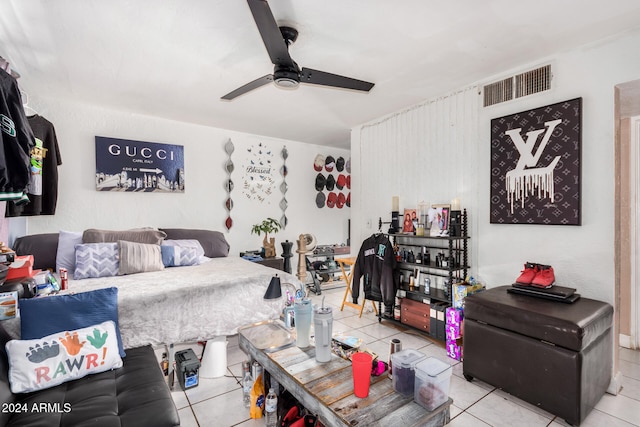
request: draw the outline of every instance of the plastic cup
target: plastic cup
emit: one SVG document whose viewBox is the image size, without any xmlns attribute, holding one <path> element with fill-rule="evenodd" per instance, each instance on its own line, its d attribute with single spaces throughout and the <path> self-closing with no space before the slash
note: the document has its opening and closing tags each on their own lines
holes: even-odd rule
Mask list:
<svg viewBox="0 0 640 427">
<path fill-rule="evenodd" d="M 367 397 L 369 392 L 371 371 L 372 369 L 372 356 L 367 353 L 358 352 L 353 354 L 351 358 L 352 362 L 352 368 L 354 384 L 354 393 L 356 397 L 363 398 Z"/>
</svg>

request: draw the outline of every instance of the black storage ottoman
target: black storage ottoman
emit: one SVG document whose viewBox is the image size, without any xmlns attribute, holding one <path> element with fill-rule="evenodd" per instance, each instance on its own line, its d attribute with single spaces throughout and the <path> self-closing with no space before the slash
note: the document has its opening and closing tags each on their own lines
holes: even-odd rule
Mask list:
<svg viewBox="0 0 640 427">
<path fill-rule="evenodd" d="M 581 298 L 570 304 L 506 292 L 509 286 L 502 286 L 465 297 L 464 351 L 463 374 L 468 381 L 477 378 L 562 418 L 572 425 L 579 425 L 609 387 L 612 369 L 612 326 L 613 308 L 607 303 L 585 298 Z"/>
</svg>

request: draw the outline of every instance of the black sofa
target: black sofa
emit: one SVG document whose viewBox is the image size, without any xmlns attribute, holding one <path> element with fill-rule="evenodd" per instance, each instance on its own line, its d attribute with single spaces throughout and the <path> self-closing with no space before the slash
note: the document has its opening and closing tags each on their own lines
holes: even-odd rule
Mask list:
<svg viewBox="0 0 640 427">
<path fill-rule="evenodd" d="M 10 338 L 0 323 L 0 401 L 2 405 L 0 412 L 0 426 L 14 426 L 18 427 L 37 426 L 49 427 L 58 426 L 80 427 L 85 426 L 108 427 L 171 427 L 180 425 L 178 413 L 151 346 L 140 347 L 126 350 L 123 367 L 110 371 L 91 375 L 47 389 L 30 393 L 12 394 L 8 379 L 8 359 L 5 347 Z"/>
</svg>

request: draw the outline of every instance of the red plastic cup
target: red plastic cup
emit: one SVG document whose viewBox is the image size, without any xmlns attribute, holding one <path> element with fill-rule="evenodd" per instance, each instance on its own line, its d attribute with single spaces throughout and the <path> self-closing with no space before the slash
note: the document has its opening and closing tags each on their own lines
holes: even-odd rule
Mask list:
<svg viewBox="0 0 640 427">
<path fill-rule="evenodd" d="M 356 397 L 363 398 L 367 397 L 369 392 L 371 372 L 372 370 L 372 356 L 367 353 L 358 352 L 353 354 L 351 358 L 352 362 L 352 369 L 354 384 L 354 393 Z"/>
</svg>

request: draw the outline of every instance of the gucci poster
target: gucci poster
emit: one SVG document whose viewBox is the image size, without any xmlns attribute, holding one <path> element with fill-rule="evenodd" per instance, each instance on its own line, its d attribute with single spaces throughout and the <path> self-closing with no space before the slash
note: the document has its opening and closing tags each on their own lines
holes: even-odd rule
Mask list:
<svg viewBox="0 0 640 427">
<path fill-rule="evenodd" d="M 581 116 L 582 98 L 577 98 L 543 107 L 498 118 L 491 120 L 491 158 L 490 223 L 502 224 L 581 225 Z"/>
<path fill-rule="evenodd" d="M 164 144 L 111 138 L 95 136 L 96 152 L 96 190 L 101 191 L 146 192 L 172 192 L 183 193 L 185 189 L 184 172 L 184 147 L 180 145 Z"/>
</svg>

